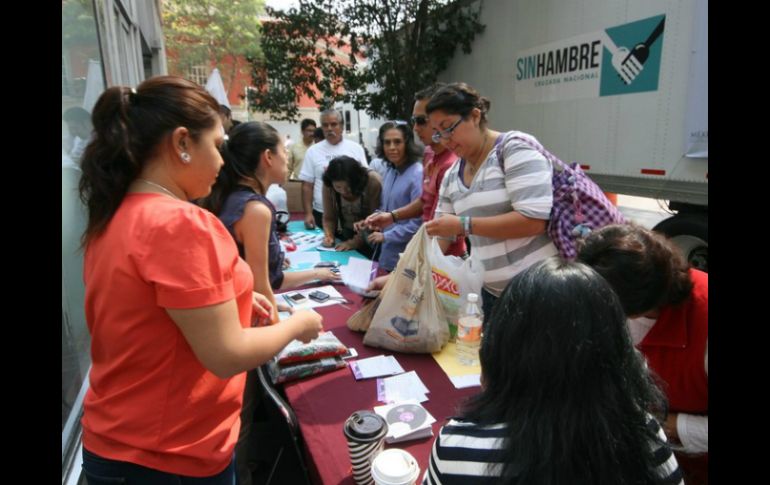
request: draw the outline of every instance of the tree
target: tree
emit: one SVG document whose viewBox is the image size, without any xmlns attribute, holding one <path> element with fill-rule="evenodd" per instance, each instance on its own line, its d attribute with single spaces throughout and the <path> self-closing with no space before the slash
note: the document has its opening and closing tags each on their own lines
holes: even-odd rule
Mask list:
<svg viewBox="0 0 770 485">
<path fill-rule="evenodd" d="M 214 62 L 222 74 L 224 84 L 231 90 L 234 79 L 239 72 L 247 73 L 249 68 L 246 58 L 259 59 L 261 55 L 259 41 L 260 36 L 259 17 L 264 7 L 264 0 L 165 0 L 163 4 L 164 33 L 167 46 L 170 52 L 169 61 L 170 72 L 182 75 L 192 66 Z"/>
<path fill-rule="evenodd" d="M 267 12 L 274 20 L 263 23 L 262 43 L 263 59 L 251 59 L 253 82 L 257 89 L 249 92 L 249 105 L 254 109 L 273 113 L 273 118 L 295 121 L 298 115 L 297 100 L 302 93 L 324 107 L 336 101 L 352 102 L 357 109 L 365 109 L 372 116 L 406 120 L 411 113 L 414 93 L 434 82 L 453 56 L 458 45 L 466 53 L 471 53 L 471 43 L 477 33 L 483 32 L 484 26 L 479 21 L 481 2 L 437 0 L 300 0 L 298 9 L 281 12 L 268 7 Z"/>
</svg>

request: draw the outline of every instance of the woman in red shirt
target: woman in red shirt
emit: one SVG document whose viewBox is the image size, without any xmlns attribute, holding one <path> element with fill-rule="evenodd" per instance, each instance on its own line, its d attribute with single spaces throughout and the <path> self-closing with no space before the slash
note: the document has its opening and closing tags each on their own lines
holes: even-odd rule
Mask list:
<svg viewBox="0 0 770 485">
<path fill-rule="evenodd" d="M 253 292 L 253 277 L 249 266 L 239 257 L 235 243 L 215 215 L 187 201 L 207 196 L 223 163 L 218 148 L 226 139 L 215 101 L 201 86 L 181 78 L 161 75 L 141 83 L 136 90 L 123 87 L 110 87 L 100 97 L 93 111 L 94 138 L 83 155 L 80 194 L 88 209 L 88 224 L 83 237 L 86 320 L 91 334 L 92 365 L 83 416 L 83 467 L 89 483 L 171 483 L 234 484 L 233 452 L 240 426 L 239 417 L 246 371 L 263 364 L 294 338 L 308 342 L 321 330 L 321 316 L 311 311 L 296 312 L 290 319 L 269 327 L 252 328 L 253 320 L 269 316 L 272 308 L 266 297 Z"/>
</svg>

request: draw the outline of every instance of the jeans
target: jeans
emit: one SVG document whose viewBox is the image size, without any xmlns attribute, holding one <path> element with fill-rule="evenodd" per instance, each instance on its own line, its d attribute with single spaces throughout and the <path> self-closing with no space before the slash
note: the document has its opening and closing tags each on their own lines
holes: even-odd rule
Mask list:
<svg viewBox="0 0 770 485">
<path fill-rule="evenodd" d="M 498 299 L 498 297 L 496 297 L 485 289 L 482 289 L 482 310 L 483 314 L 482 331 L 484 330 L 488 321 L 491 316 L 493 310 Z"/>
<path fill-rule="evenodd" d="M 234 458 L 226 468 L 218 474 L 210 477 L 190 477 L 163 472 L 131 463 L 107 459 L 90 452 L 84 446 L 83 451 L 83 469 L 88 485 L 110 485 L 114 484 L 139 485 L 236 485 L 235 462 Z"/>
</svg>

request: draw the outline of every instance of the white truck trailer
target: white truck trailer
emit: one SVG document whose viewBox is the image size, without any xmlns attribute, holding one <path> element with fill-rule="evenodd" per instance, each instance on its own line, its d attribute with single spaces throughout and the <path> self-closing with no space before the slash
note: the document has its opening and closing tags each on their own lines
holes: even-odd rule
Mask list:
<svg viewBox="0 0 770 485">
<path fill-rule="evenodd" d="M 476 38 L 469 56 L 459 52 L 439 79 L 446 82 L 465 81 L 491 100 L 490 126 L 499 130 L 515 129 L 533 134 L 553 153 L 566 162 L 577 161 L 604 191 L 667 200 L 674 215 L 654 227 L 674 238 L 693 266 L 708 270 L 708 5 L 706 0 L 470 0 L 470 5 L 482 1 L 482 20 L 487 30 Z"/>
</svg>

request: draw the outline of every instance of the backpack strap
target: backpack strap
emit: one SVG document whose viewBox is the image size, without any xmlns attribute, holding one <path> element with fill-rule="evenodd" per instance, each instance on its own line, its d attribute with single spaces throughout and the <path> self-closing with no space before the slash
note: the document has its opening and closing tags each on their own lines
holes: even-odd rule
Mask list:
<svg viewBox="0 0 770 485">
<path fill-rule="evenodd" d="M 513 132 L 509 132 L 500 135 L 496 142 L 495 148 L 498 160 L 502 169 L 504 165 L 503 149 L 505 144 L 511 140 L 518 140 L 537 151 L 554 165 L 554 169 L 565 170 L 572 175 L 573 171 L 572 168 L 547 150 L 541 145 L 533 140 L 522 136 L 513 134 Z"/>
</svg>

